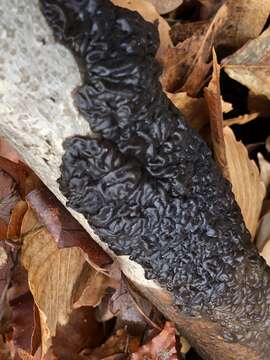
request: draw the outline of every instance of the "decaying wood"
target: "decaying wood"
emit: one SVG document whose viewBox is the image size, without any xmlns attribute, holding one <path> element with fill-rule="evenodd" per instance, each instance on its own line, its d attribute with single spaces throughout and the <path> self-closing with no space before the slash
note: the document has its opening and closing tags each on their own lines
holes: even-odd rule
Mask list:
<svg viewBox="0 0 270 360">
<path fill-rule="evenodd" d="M 1 23 L 0 74 L 0 133 L 10 141 L 29 165 L 65 206 L 65 199 L 59 190 L 57 180 L 60 176 L 59 169 L 63 152 L 62 143 L 65 138 L 77 134 L 91 134 L 88 124 L 78 113 L 73 105 L 72 92 L 80 82 L 80 75 L 76 64 L 71 54 L 62 46 L 54 42 L 52 35 L 39 9 L 37 0 L 30 1 L 24 0 L 2 0 L 0 5 Z M 238 360 L 245 359 L 256 360 L 263 359 L 258 352 L 249 348 L 236 343 L 225 342 L 223 338 L 223 330 L 221 326 L 203 318 L 196 319 L 183 316 L 179 310 L 174 304 L 172 296 L 155 282 L 145 279 L 143 267 L 123 256 L 116 257 L 101 240 L 97 237 L 89 226 L 84 217 L 69 209 L 72 214 L 98 243 L 120 264 L 122 270 L 131 282 L 170 319 L 176 322 L 181 332 L 200 353 L 205 359 L 216 360 Z"/>
</svg>

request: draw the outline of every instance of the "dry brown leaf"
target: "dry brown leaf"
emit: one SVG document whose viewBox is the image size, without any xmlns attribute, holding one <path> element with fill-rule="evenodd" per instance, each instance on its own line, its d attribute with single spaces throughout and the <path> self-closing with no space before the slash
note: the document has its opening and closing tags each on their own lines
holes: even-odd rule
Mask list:
<svg viewBox="0 0 270 360">
<path fill-rule="evenodd" d="M 154 338 L 147 344 L 143 346 L 135 353 L 131 354 L 131 360 L 145 360 L 143 359 L 156 360 L 161 359 L 176 360 L 178 359 L 176 350 L 175 345 L 176 345 L 175 334 L 175 325 L 171 322 L 166 322 L 163 330 Z"/>
<path fill-rule="evenodd" d="M 249 159 L 247 149 L 242 143 L 237 141 L 232 131 L 228 126 L 223 129 L 225 145 L 226 157 L 229 174 L 229 178 L 232 185 L 232 189 L 243 216 L 246 225 L 253 238 L 255 235 L 259 217 L 266 191 L 264 183 L 261 181 L 259 171 L 254 161 Z"/>
<path fill-rule="evenodd" d="M 15 205 L 20 199 L 20 197 L 16 188 L 16 184 L 13 178 L 8 174 L 0 169 L 0 219 L 6 223 L 7 224 L 8 224 L 10 217 L 11 212 Z"/>
<path fill-rule="evenodd" d="M 232 103 L 227 102 L 223 100 L 222 95 L 221 96 L 221 103 L 222 111 L 223 113 L 227 113 L 233 110 L 233 107 Z"/>
<path fill-rule="evenodd" d="M 235 80 L 246 86 L 256 95 L 263 95 L 270 99 L 270 28 L 268 28 L 257 38 L 248 43 L 231 56 L 227 57 L 223 62 L 224 68 L 228 75 Z M 253 25 L 248 27 L 253 29 Z"/>
<path fill-rule="evenodd" d="M 232 190 L 235 196 L 237 202 L 241 210 L 245 223 L 253 238 L 255 234 L 262 205 L 266 192 L 265 187 L 260 178 L 259 171 L 254 161 L 249 159 L 247 150 L 241 142 L 237 142 L 231 129 L 228 127 L 223 128 L 223 119 L 220 92 L 219 78 L 220 76 L 220 68 L 217 63 L 215 53 L 213 56 L 213 76 L 209 85 L 205 90 L 205 97 L 208 104 L 210 117 L 212 140 L 215 157 L 224 175 L 232 183 Z"/>
<path fill-rule="evenodd" d="M 270 101 L 266 96 L 262 95 L 256 95 L 249 91 L 248 100 L 248 109 L 250 113 L 258 113 L 263 117 L 269 117 L 270 115 Z"/>
<path fill-rule="evenodd" d="M 227 0 L 219 10 L 216 16 L 220 17 L 222 21 L 222 25 L 216 35 L 215 40 L 215 46 L 220 45 L 237 49 L 244 45 L 248 40 L 256 38 L 262 31 L 266 22 L 270 12 L 270 0 L 236 0 Z"/>
<path fill-rule="evenodd" d="M 0 220 L 0 241 L 3 240 L 7 239 L 6 238 L 7 230 L 7 225 L 1 218 Z"/>
<path fill-rule="evenodd" d="M 205 82 L 205 78 L 212 65 L 207 63 L 212 43 L 208 29 L 205 29 L 205 31 L 196 33 L 191 37 L 180 43 L 176 47 L 167 49 L 162 55 L 160 59 L 163 66 L 163 72 L 160 80 L 164 89 L 169 92 L 174 92 L 180 89 L 183 92 L 188 92 L 189 95 L 196 96 Z M 198 75 L 194 82 L 195 86 L 190 87 L 188 86 L 191 81 L 193 81 L 194 76 L 192 74 L 192 78 L 190 81 L 190 77 L 194 70 Z"/>
<path fill-rule="evenodd" d="M 24 196 L 24 186 L 25 180 L 27 176 L 28 171 L 29 171 L 27 167 L 21 162 L 18 163 L 11 161 L 8 159 L 0 156 L 0 169 L 1 169 L 10 176 L 12 177 L 17 184 L 19 188 L 21 196 L 23 194 Z"/>
<path fill-rule="evenodd" d="M 164 69 L 161 79 L 162 84 L 164 89 L 170 92 L 174 92 L 179 89 L 183 92 L 187 92 L 190 96 L 196 96 L 200 91 L 207 81 L 207 76 L 211 68 L 211 51 L 216 36 L 226 20 L 226 10 L 223 5 L 219 10 L 209 25 L 201 28 L 184 41 L 173 48 L 169 48 L 163 55 L 161 59 Z"/>
<path fill-rule="evenodd" d="M 118 282 L 114 279 L 108 276 L 102 272 L 99 272 L 95 269 L 87 264 L 86 263 L 79 280 L 80 284 L 79 288 L 76 292 L 75 299 L 73 306 L 74 308 L 78 308 L 82 306 L 90 306 L 95 307 L 99 305 L 108 288 L 118 288 Z"/>
<path fill-rule="evenodd" d="M 247 123 L 255 119 L 259 116 L 259 113 L 250 113 L 252 114 L 247 114 L 238 116 L 238 117 L 225 120 L 224 120 L 223 124 L 224 126 L 228 126 L 235 125 L 235 124 L 242 125 Z"/>
<path fill-rule="evenodd" d="M 177 44 L 184 41 L 189 38 L 196 34 L 197 36 L 205 33 L 210 24 L 210 20 L 203 20 L 205 21 L 188 22 L 184 22 L 186 23 L 179 22 L 172 26 L 170 33 L 170 35 L 174 44 Z"/>
<path fill-rule="evenodd" d="M 178 7 L 183 3 L 183 0 L 165 0 L 167 1 L 161 0 L 149 0 L 154 6 L 160 15 L 161 14 L 165 14 L 174 10 Z"/>
<path fill-rule="evenodd" d="M 183 114 L 186 120 L 190 126 L 198 131 L 206 125 L 209 121 L 209 115 L 207 105 L 204 98 L 193 98 L 189 96 L 186 92 L 182 92 L 178 93 L 166 93 L 168 97 L 174 104 Z"/>
<path fill-rule="evenodd" d="M 189 96 L 186 92 L 181 92 L 177 93 L 165 93 L 168 97 L 174 104 L 183 114 L 186 120 L 190 126 L 198 131 L 200 131 L 205 125 L 209 123 L 209 113 L 208 109 L 207 104 L 204 98 L 193 98 Z M 221 99 L 222 103 L 221 104 L 223 113 L 226 113 L 232 110 L 232 104 L 224 101 Z"/>
<path fill-rule="evenodd" d="M 149 1 L 143 0 L 111 0 L 114 4 L 131 10 L 136 11 L 146 20 L 150 22 L 154 22 L 154 21 L 158 20 L 158 26 L 160 38 L 160 47 L 157 55 L 158 59 L 161 55 L 167 48 L 172 46 L 172 42 L 169 34 L 170 30 L 170 26 L 168 24 L 159 14 L 153 5 Z"/>
<path fill-rule="evenodd" d="M 162 56 L 161 61 L 164 67 L 164 71 L 161 80 L 164 89 L 170 92 L 174 92 L 178 90 L 185 92 L 192 96 L 197 96 L 200 91 L 207 81 L 207 77 L 211 67 L 211 49 L 214 44 L 216 48 L 221 45 L 228 47 L 237 49 L 249 40 L 254 38 L 260 34 L 268 17 L 270 10 L 270 0 L 238 0 L 236 7 L 235 0 L 228 0 L 220 7 L 207 28 L 202 31 L 198 31 L 174 48 L 169 48 Z"/>
<path fill-rule="evenodd" d="M 225 145 L 223 131 L 223 117 L 221 97 L 220 86 L 220 67 L 217 61 L 216 55 L 213 49 L 213 70 L 212 79 L 209 84 L 207 88 L 204 89 L 205 98 L 208 106 L 209 112 L 211 131 L 211 136 L 215 158 L 220 167 L 222 171 L 224 176 L 229 179 L 229 174 L 227 166 L 227 162 L 225 150 Z"/>
<path fill-rule="evenodd" d="M 153 305 L 148 301 L 141 297 L 141 295 L 136 292 L 136 301 L 132 290 L 132 293 L 123 279 L 120 285 L 113 295 L 109 303 L 110 311 L 117 317 L 116 328 L 123 328 L 127 329 L 128 333 L 134 336 L 141 336 L 145 330 L 147 323 L 154 327 L 156 326 L 149 318 L 153 308 Z"/>
<path fill-rule="evenodd" d="M 14 162 L 4 157 L 0 156 L 0 168 L 4 171 L 14 179 L 18 186 L 19 192 L 22 197 L 24 197 L 31 191 L 36 188 L 41 188 L 42 184 L 39 178 L 34 174 L 32 170 L 28 168 L 25 164 L 20 161 L 18 162 Z"/>
<path fill-rule="evenodd" d="M 47 230 L 51 233 L 59 248 L 74 247 L 79 247 L 87 254 L 89 262 L 98 268 L 109 264 L 113 261 L 92 238 L 85 230 L 71 215 L 67 210 L 56 198 L 49 190 L 45 189 L 33 191 L 27 195 L 26 199 L 29 205 L 35 212 L 40 222 L 46 226 Z M 30 219 L 28 221 L 29 224 Z"/>
<path fill-rule="evenodd" d="M 18 201 L 11 214 L 11 215 L 7 230 L 7 239 L 11 239 L 14 241 L 19 240 L 20 236 L 22 221 L 28 207 L 26 202 L 22 200 Z"/>
<path fill-rule="evenodd" d="M 13 329 L 12 340 L 15 353 L 20 348 L 25 350 L 31 352 L 31 340 L 34 328 L 34 303 L 32 295 L 29 289 L 28 282 L 28 275 L 26 271 L 22 265 L 19 262 L 15 267 L 12 272 L 10 289 L 8 291 L 8 300 L 10 305 L 12 317 L 12 321 L 11 321 Z"/>
<path fill-rule="evenodd" d="M 69 321 L 66 325 L 63 326 L 57 325 L 56 336 L 52 339 L 53 345 L 46 355 L 49 360 L 49 353 L 56 356 L 57 359 L 66 360 L 76 359 L 77 360 L 86 360 L 81 353 L 82 349 L 87 348 L 93 348 L 99 345 L 104 338 L 106 326 L 96 320 L 93 308 L 84 306 L 80 308 L 72 311 Z"/>
<path fill-rule="evenodd" d="M 44 355 L 48 350 L 52 343 L 51 338 L 55 336 L 57 324 L 64 325 L 68 320 L 69 313 L 71 312 L 73 303 L 73 291 L 77 281 L 82 271 L 85 260 L 82 250 L 78 248 L 58 249 L 56 244 L 53 238 L 45 228 L 41 227 L 25 235 L 22 249 L 21 260 L 23 265 L 28 271 L 28 277 L 30 289 L 39 310 L 42 338 L 42 354 Z M 35 217 L 33 211 L 31 217 Z M 23 227 L 22 234 L 25 230 Z M 27 213 L 31 212 L 29 209 Z"/>
<path fill-rule="evenodd" d="M 93 350 L 89 349 L 88 352 L 86 349 L 82 351 L 82 355 L 83 355 L 85 360 L 98 360 L 103 359 L 114 360 L 127 359 L 128 352 L 129 338 L 128 333 L 123 329 L 121 329 L 116 332 L 116 334 L 111 336 L 106 342 L 99 347 Z"/>
<path fill-rule="evenodd" d="M 267 189 L 270 183 L 270 163 L 265 159 L 261 153 L 259 153 L 257 154 L 260 170 L 260 175 L 261 179 L 263 182 L 266 188 Z"/>
</svg>

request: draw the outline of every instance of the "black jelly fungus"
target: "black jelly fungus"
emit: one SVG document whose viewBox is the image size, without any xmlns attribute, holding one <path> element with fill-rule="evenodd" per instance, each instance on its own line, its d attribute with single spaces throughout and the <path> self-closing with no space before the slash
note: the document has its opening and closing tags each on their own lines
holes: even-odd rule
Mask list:
<svg viewBox="0 0 270 360">
<path fill-rule="evenodd" d="M 72 51 L 82 70 L 82 84 L 75 94 L 75 103 L 96 135 L 96 139 L 79 135 L 65 141 L 65 151 L 61 168 L 60 189 L 68 200 L 67 205 L 83 214 L 97 234 L 108 243 L 111 249 L 118 255 L 128 255 L 144 267 L 147 279 L 154 279 L 171 291 L 182 313 L 188 316 L 204 317 L 220 324 L 224 330 L 223 336 L 226 341 L 236 341 L 259 350 L 263 356 L 270 353 L 270 270 L 250 241 L 250 235 L 244 225 L 242 216 L 233 196 L 229 182 L 223 178 L 204 141 L 188 126 L 180 113 L 162 91 L 159 79 L 162 69 L 155 57 L 159 44 L 157 25 L 147 22 L 137 13 L 115 6 L 108 0 L 41 0 L 41 9 L 53 31 L 56 38 Z"/>
</svg>

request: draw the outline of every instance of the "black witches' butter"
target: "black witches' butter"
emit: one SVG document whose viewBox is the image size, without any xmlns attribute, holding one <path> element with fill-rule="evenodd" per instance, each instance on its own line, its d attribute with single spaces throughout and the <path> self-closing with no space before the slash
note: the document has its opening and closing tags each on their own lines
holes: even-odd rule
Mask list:
<svg viewBox="0 0 270 360">
<path fill-rule="evenodd" d="M 82 84 L 73 97 L 76 105 L 96 134 L 95 138 L 78 136 L 65 140 L 65 151 L 61 168 L 60 189 L 68 200 L 67 205 L 84 215 L 93 229 L 110 247 L 117 255 L 127 255 L 144 267 L 147 278 L 156 280 L 173 294 L 182 313 L 188 316 L 207 318 L 223 326 L 225 341 L 236 341 L 260 350 L 263 355 L 270 353 L 270 270 L 253 246 L 228 182 L 223 178 L 203 140 L 188 126 L 180 113 L 162 91 L 159 79 L 162 69 L 155 57 L 159 44 L 157 25 L 147 22 L 137 13 L 115 6 L 108 0 L 41 0 L 41 9 L 57 39 L 70 49 L 78 61 L 82 74 Z"/>
</svg>

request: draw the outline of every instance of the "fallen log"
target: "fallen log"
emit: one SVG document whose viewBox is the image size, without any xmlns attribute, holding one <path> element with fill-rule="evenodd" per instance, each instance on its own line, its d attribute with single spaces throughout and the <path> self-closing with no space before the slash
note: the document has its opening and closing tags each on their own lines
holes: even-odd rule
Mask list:
<svg viewBox="0 0 270 360">
<path fill-rule="evenodd" d="M 170 319 L 176 322 L 181 332 L 205 359 L 219 360 L 266 359 L 270 358 L 270 270 L 251 243 L 240 212 L 227 181 L 223 179 L 206 146 L 196 133 L 187 126 L 182 117 L 162 92 L 158 80 L 160 68 L 154 57 L 159 42 L 156 27 L 144 21 L 138 14 L 114 6 L 107 0 L 65 1 L 42 1 L 42 9 L 57 38 L 70 48 L 77 57 L 78 65 L 69 50 L 55 41 L 36 0 L 2 0 L 0 6 L 1 19 L 0 80 L 0 131 L 16 148 L 25 160 L 64 205 L 68 199 L 69 210 L 95 240 L 117 261 L 130 281 Z M 72 103 L 75 94 L 76 106 Z"/>
</svg>

